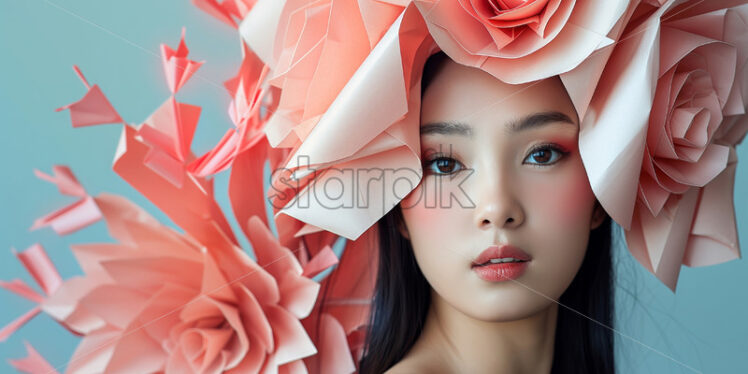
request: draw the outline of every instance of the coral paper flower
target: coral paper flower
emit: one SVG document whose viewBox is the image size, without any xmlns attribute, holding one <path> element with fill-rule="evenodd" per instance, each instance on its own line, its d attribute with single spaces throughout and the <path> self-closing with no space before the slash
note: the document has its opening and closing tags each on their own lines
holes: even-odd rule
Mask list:
<svg viewBox="0 0 748 374">
<path fill-rule="evenodd" d="M 384 191 L 393 191 L 392 181 L 406 179 L 415 187 L 421 178 L 417 124 L 420 104 L 420 76 L 423 64 L 436 47 L 420 14 L 412 3 L 404 7 L 383 2 L 330 0 L 317 2 L 289 1 L 278 11 L 280 22 L 276 36 L 263 34 L 264 30 L 241 27 L 242 36 L 252 50 L 265 61 L 273 50 L 265 50 L 266 43 L 255 38 L 272 36 L 280 52 L 277 62 L 270 61 L 275 71 L 271 83 L 282 89 L 277 109 L 268 120 L 265 130 L 269 144 L 274 147 L 292 148 L 293 152 L 274 171 L 270 192 L 276 220 L 284 214 L 309 224 L 307 232 L 322 229 L 354 240 L 361 235 L 411 190 L 372 195 L 370 200 L 351 209 L 341 206 L 341 202 L 356 197 L 360 186 L 367 185 L 365 180 L 380 180 Z M 338 170 L 368 170 L 358 181 L 347 178 L 340 190 L 344 193 L 334 199 L 322 190 L 330 179 L 340 180 Z M 259 19 L 270 19 L 274 14 L 258 4 L 241 24 L 259 26 Z M 379 178 L 386 171 L 402 172 L 395 178 Z M 375 19 L 361 17 L 364 13 L 382 16 Z M 356 123 L 356 137 L 350 137 L 351 126 Z M 330 214 L 330 208 L 334 206 L 341 208 Z"/>
<path fill-rule="evenodd" d="M 728 159 L 729 146 L 714 143 L 714 136 L 722 124 L 724 116 L 744 114 L 744 99 L 740 88 L 742 71 L 748 57 L 748 40 L 743 36 L 748 32 L 748 28 L 742 20 L 748 15 L 748 8 L 742 7 L 669 21 L 663 24 L 660 36 L 660 61 L 659 72 L 649 124 L 639 190 L 639 196 L 654 216 L 659 213 L 671 193 L 685 193 L 689 187 L 703 187 L 724 169 Z"/>
<path fill-rule="evenodd" d="M 748 55 L 747 5 L 737 6 L 735 1 L 670 1 L 659 4 L 642 3 L 638 11 L 641 22 L 628 28 L 609 59 L 580 130 L 580 151 L 595 195 L 606 210 L 626 231 L 627 244 L 634 257 L 668 287 L 675 290 L 681 265 L 697 266 L 715 264 L 739 257 L 730 181 L 734 179 L 735 148 L 746 131 L 745 113 L 748 81 L 746 66 Z"/>
<path fill-rule="evenodd" d="M 71 359 L 67 372 L 126 372 L 209 373 L 228 372 L 241 373 L 298 369 L 303 366 L 302 358 L 317 352 L 299 319 L 310 314 L 320 285 L 302 274 L 302 268 L 289 250 L 280 246 L 258 217 L 250 219 L 248 233 L 259 262 L 254 262 L 238 248 L 207 248 L 190 238 L 161 225 L 144 211 L 123 198 L 102 193 L 96 199 L 111 233 L 120 243 L 76 245 L 73 250 L 85 274 L 67 281 L 50 297 L 43 302 L 42 309 L 70 329 L 85 336 Z M 241 270 L 242 276 L 230 275 L 226 270 L 229 261 L 235 270 Z"/>
<path fill-rule="evenodd" d="M 740 258 L 733 203 L 736 156 L 735 148 L 748 129 L 745 113 L 748 97 L 747 93 L 748 31 L 748 4 L 739 7 L 719 10 L 703 14 L 675 16 L 663 23 L 660 35 L 660 67 L 648 129 L 637 200 L 631 230 L 626 232 L 626 240 L 634 256 L 670 288 L 675 289 L 681 264 L 692 266 L 706 266 Z"/>
<path fill-rule="evenodd" d="M 415 0 L 427 23 L 430 32 L 441 49 L 458 63 L 480 68 L 508 83 L 518 84 L 548 77 L 570 71 L 596 50 L 612 43 L 608 34 L 624 13 L 629 2 L 624 0 L 597 1 L 593 0 Z"/>
<path fill-rule="evenodd" d="M 269 83 L 281 90 L 278 107 L 269 120 L 266 131 L 269 143 L 274 147 L 293 147 L 303 140 L 327 110 L 376 44 L 403 10 L 403 6 L 377 1 L 358 1 L 337 0 L 305 1 L 293 0 L 285 3 L 280 12 L 279 27 L 275 35 L 262 28 L 264 24 L 252 21 L 257 17 L 263 19 L 272 17 L 264 7 L 253 10 L 244 24 L 258 29 L 242 28 L 242 34 L 252 48 L 274 70 Z M 274 37 L 272 44 L 276 47 L 271 51 L 266 51 L 256 43 L 251 41 L 259 35 L 268 39 Z M 377 17 L 366 17 L 374 13 Z"/>
</svg>

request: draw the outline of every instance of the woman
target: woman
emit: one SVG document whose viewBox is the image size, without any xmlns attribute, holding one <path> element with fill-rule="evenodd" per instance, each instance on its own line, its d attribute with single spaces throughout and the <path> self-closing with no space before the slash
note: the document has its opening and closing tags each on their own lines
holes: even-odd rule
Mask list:
<svg viewBox="0 0 748 374">
<path fill-rule="evenodd" d="M 480 373 L 614 372 L 612 316 L 611 220 L 593 196 L 577 146 L 579 120 L 565 89 L 557 77 L 522 85 L 505 84 L 481 70 L 459 65 L 440 52 L 429 59 L 424 70 L 421 116 L 421 142 L 424 176 L 420 185 L 379 222 L 380 244 L 379 271 L 364 356 L 360 364 L 361 373 L 463 372 Z M 514 258 L 513 263 L 491 264 L 501 258 Z M 512 245 L 517 253 L 503 252 Z M 452 201 L 462 193 L 465 201 Z"/>
</svg>

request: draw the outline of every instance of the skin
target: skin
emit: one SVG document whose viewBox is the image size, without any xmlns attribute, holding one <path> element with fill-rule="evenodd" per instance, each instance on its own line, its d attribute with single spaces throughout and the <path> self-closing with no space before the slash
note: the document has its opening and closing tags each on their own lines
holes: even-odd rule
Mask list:
<svg viewBox="0 0 748 374">
<path fill-rule="evenodd" d="M 401 202 L 404 221 L 400 232 L 410 239 L 418 265 L 432 288 L 432 301 L 424 329 L 414 346 L 388 373 L 543 373 L 551 370 L 559 298 L 571 283 L 583 260 L 591 231 L 603 222 L 605 214 L 593 195 L 577 146 L 579 127 L 576 112 L 560 80 L 555 77 L 531 84 L 511 85 L 499 81 L 481 70 L 463 66 L 448 60 L 442 66 L 423 96 L 421 112 L 421 142 L 424 176 L 419 186 Z M 480 279 L 472 269 L 472 261 L 490 245 L 512 244 L 533 256 L 524 274 L 515 280 L 491 282 Z M 533 127 L 519 131 L 509 130 L 507 126 L 539 113 L 556 113 Z M 459 123 L 470 128 L 470 133 L 423 133 L 439 122 Z M 441 202 L 449 201 L 450 195 L 466 196 L 473 203 L 463 207 L 454 199 L 450 207 Z M 540 149 L 534 147 L 552 144 Z"/>
</svg>

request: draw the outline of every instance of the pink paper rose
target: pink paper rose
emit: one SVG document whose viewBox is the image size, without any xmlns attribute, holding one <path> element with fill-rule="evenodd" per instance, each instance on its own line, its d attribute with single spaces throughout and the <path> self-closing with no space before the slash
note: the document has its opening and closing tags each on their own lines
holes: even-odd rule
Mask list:
<svg viewBox="0 0 748 374">
<path fill-rule="evenodd" d="M 310 314 L 320 285 L 302 274 L 303 270 L 290 250 L 280 246 L 258 217 L 250 218 L 248 234 L 258 261 L 254 262 L 243 252 L 226 241 L 227 246 L 207 248 L 189 237 L 178 233 L 160 224 L 144 211 L 123 198 L 103 194 L 95 199 L 106 220 L 110 232 L 120 243 L 76 245 L 73 250 L 86 276 L 69 279 L 41 305 L 43 309 L 70 329 L 84 336 L 73 357 L 66 372 L 90 372 L 243 373 L 285 370 L 292 372 L 304 371 L 303 358 L 316 353 L 316 349 L 299 320 Z"/>
<path fill-rule="evenodd" d="M 508 83 L 519 84 L 560 74 L 573 69 L 597 49 L 613 42 L 607 35 L 625 12 L 629 1 L 623 0 L 604 1 L 584 0 L 414 0 L 427 22 L 430 32 L 441 49 L 459 63 L 480 68 Z"/>
<path fill-rule="evenodd" d="M 324 0 L 320 1 L 288 0 L 280 14 L 279 29 L 275 37 L 274 62 L 270 63 L 273 73 L 269 82 L 281 90 L 278 107 L 269 121 L 266 131 L 270 144 L 274 147 L 292 147 L 305 138 L 318 121 L 320 116 L 326 111 L 387 29 L 403 10 L 403 6 L 377 1 Z M 254 30 L 265 34 L 267 30 Z M 376 13 L 377 17 L 365 16 Z"/>
<path fill-rule="evenodd" d="M 731 18 L 725 10 L 663 23 L 660 35 L 660 57 L 659 74 L 649 121 L 645 152 L 640 180 L 639 196 L 652 213 L 657 216 L 670 195 L 684 193 L 691 187 L 703 187 L 724 169 L 728 159 L 729 145 L 716 144 L 714 136 L 723 123 L 724 116 L 744 114 L 745 106 L 740 87 L 742 83 L 742 69 L 745 64 L 748 51 L 748 39 L 741 37 L 748 29 L 735 21 L 746 8 L 731 10 Z"/>
<path fill-rule="evenodd" d="M 675 290 L 681 265 L 697 266 L 720 263 L 739 256 L 730 181 L 734 179 L 734 149 L 746 131 L 745 117 L 748 94 L 748 44 L 746 22 L 746 1 L 718 0 L 667 0 L 640 2 L 607 61 L 580 125 L 579 148 L 591 186 L 598 200 L 612 218 L 626 230 L 626 243 L 633 256 L 668 287 Z"/>
</svg>

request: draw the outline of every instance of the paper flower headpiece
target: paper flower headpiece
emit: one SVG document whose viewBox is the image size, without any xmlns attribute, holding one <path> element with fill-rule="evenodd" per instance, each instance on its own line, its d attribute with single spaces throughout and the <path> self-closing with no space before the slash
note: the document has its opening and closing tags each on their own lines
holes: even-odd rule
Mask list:
<svg viewBox="0 0 748 374">
<path fill-rule="evenodd" d="M 178 49 L 162 46 L 162 62 L 171 97 L 140 125 L 126 124 L 97 85 L 90 86 L 76 67 L 88 93 L 67 107 L 74 127 L 113 123 L 123 125 L 113 169 L 168 216 L 182 232 L 164 226 L 127 200 L 111 195 L 89 196 L 67 167 L 55 167 L 54 175 L 36 174 L 79 200 L 34 222 L 34 229 L 49 226 L 63 236 L 103 218 L 116 244 L 79 244 L 72 249 L 85 275 L 63 281 L 39 244 L 16 254 L 42 288 L 41 294 L 18 279 L 0 285 L 39 304 L 0 331 L 1 341 L 42 310 L 83 338 L 66 372 L 353 372 L 360 357 L 376 270 L 376 222 L 421 182 L 419 123 L 421 73 L 427 57 L 441 50 L 458 63 L 480 68 L 507 83 L 525 83 L 559 75 L 580 117 L 579 148 L 594 194 L 611 217 L 625 229 L 626 243 L 635 258 L 674 292 L 681 265 L 703 266 L 740 258 L 732 198 L 737 158 L 735 150 L 748 130 L 748 0 L 265 0 L 194 0 L 198 7 L 239 31 L 242 39 L 242 65 L 225 85 L 231 97 L 229 116 L 234 125 L 213 149 L 198 158 L 189 149 L 201 108 L 177 101 L 175 95 L 202 63 L 189 59 L 183 32 Z M 226 170 L 230 172 L 228 195 L 236 222 L 252 245 L 253 258 L 244 252 L 215 198 L 211 175 Z M 11 362 L 26 373 L 55 370 L 28 344 L 28 357 Z M 340 237 L 348 239 L 340 256 L 331 249 Z M 362 195 L 357 187 L 374 187 Z M 274 215 L 265 215 L 268 200 Z M 266 161 L 273 173 L 265 176 Z"/>
<path fill-rule="evenodd" d="M 561 1 L 416 0 L 412 1 L 385 1 L 259 2 L 239 26 L 242 37 L 274 71 L 270 84 L 280 88 L 280 106 L 270 117 L 265 129 L 272 146 L 291 149 L 283 171 L 275 175 L 273 187 L 286 199 L 276 199 L 277 217 L 287 215 L 309 224 L 308 230 L 324 229 L 355 240 L 410 191 L 395 191 L 394 180 L 407 179 L 414 188 L 420 179 L 419 145 L 414 123 L 421 102 L 410 86 L 417 84 L 424 56 L 440 49 L 458 63 L 479 68 L 508 83 L 524 83 L 559 75 L 581 119 L 579 146 L 593 191 L 610 216 L 626 230 L 627 245 L 638 261 L 674 291 L 681 264 L 696 266 L 719 263 L 740 257 L 731 198 L 736 157 L 733 149 L 748 131 L 744 112 L 748 101 L 746 1 Z M 340 177 L 341 170 L 376 170 L 413 169 L 389 180 L 382 174 L 367 175 L 367 181 L 384 180 L 383 193 L 366 194 L 373 204 L 355 204 L 335 209 L 354 199 L 363 181 Z M 333 181 L 343 181 L 338 200 L 327 200 L 319 190 Z"/>
</svg>

